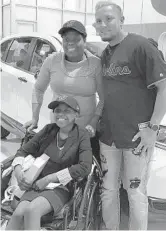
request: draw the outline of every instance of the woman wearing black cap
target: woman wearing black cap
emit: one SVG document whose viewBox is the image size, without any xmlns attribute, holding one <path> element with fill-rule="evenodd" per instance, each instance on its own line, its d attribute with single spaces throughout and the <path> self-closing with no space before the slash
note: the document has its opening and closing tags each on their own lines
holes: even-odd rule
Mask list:
<svg viewBox="0 0 166 231">
<path fill-rule="evenodd" d="M 55 123 L 48 124 L 27 143 L 25 144 L 17 151 L 16 156 L 12 164 L 13 169 L 18 182 L 19 187 L 23 190 L 26 191 L 21 198 L 20 202 L 15 210 L 6 230 L 40 230 L 40 221 L 42 216 L 51 212 L 57 214 L 67 202 L 71 196 L 71 188 L 69 182 L 74 179 L 84 178 L 90 173 L 92 164 L 92 152 L 88 132 L 74 123 L 79 114 L 79 107 L 77 101 L 72 97 L 63 96 L 65 97 L 60 97 L 55 101 L 51 102 L 48 106 L 53 112 Z M 23 163 L 24 159 L 29 153 L 36 158 L 40 156 L 44 153 L 48 155 L 49 159 L 38 179 L 31 185 L 23 170 Z M 49 183 L 59 183 L 58 187 L 48 188 Z"/>
<path fill-rule="evenodd" d="M 58 33 L 62 36 L 63 46 L 64 52 L 54 54 L 48 57 L 44 62 L 34 88 L 32 100 L 32 120 L 26 123 L 24 126 L 30 130 L 36 127 L 38 123 L 41 105 L 42 107 L 43 96 L 49 84 L 51 88 L 53 93 L 53 100 L 55 100 L 58 96 L 63 94 L 67 95 L 72 96 L 77 100 L 80 107 L 80 117 L 76 121 L 77 124 L 83 127 L 86 127 L 92 136 L 94 136 L 96 128 L 97 123 L 101 114 L 103 107 L 103 98 L 101 78 L 101 68 L 100 59 L 96 57 L 86 50 L 85 49 L 86 38 L 87 34 L 84 26 L 80 21 L 72 20 L 65 23 Z M 99 101 L 96 107 L 96 92 L 99 96 Z"/>
</svg>

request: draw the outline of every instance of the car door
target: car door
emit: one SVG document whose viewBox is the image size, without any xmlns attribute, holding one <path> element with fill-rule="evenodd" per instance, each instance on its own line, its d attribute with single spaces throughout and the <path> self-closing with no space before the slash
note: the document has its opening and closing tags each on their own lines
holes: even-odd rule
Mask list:
<svg viewBox="0 0 166 231">
<path fill-rule="evenodd" d="M 147 188 L 148 194 L 149 197 L 161 199 L 165 199 L 165 207 L 166 205 L 166 184 L 163 183 L 166 182 L 166 125 L 162 124 L 161 126 L 160 124 L 160 130 L 158 135 L 156 144 L 155 148 L 150 164 L 150 175 L 148 184 Z M 165 118 L 166 120 L 166 116 L 165 114 Z"/>
<path fill-rule="evenodd" d="M 15 83 L 16 82 L 11 80 L 14 79 L 10 77 L 12 76 L 8 76 L 7 71 L 4 70 L 8 69 L 6 67 L 5 60 L 8 49 L 10 46 L 12 42 L 12 39 L 9 39 L 5 41 L 1 43 L 1 68 L 0 66 L 1 74 L 1 111 L 7 115 L 11 114 L 10 113 L 10 109 L 9 111 L 10 106 L 12 109 L 12 101 L 15 101 L 16 103 L 16 97 L 15 90 L 13 93 L 13 89 L 11 92 L 11 90 L 12 81 L 15 86 Z M 13 109 L 13 114 L 16 119 L 17 116 L 17 111 L 16 107 L 14 108 Z"/>
<path fill-rule="evenodd" d="M 30 66 L 29 64 L 27 79 L 26 77 L 27 82 L 22 84 L 22 86 L 20 90 L 19 91 L 19 105 L 18 109 L 19 121 L 23 124 L 28 121 L 31 120 L 32 116 L 32 92 L 37 76 L 44 61 L 52 52 L 56 52 L 56 49 L 49 41 L 37 38 L 32 52 L 30 55 Z M 51 101 L 52 95 L 50 88 L 48 87 L 44 97 L 44 101 L 41 110 L 38 130 L 40 129 L 50 121 L 49 111 L 47 106 L 50 101 Z"/>
<path fill-rule="evenodd" d="M 2 107 L 1 108 L 2 112 L 6 114 L 8 116 L 17 121 L 19 121 L 19 116 L 18 112 L 19 106 L 19 91 L 22 86 L 22 84 L 25 84 L 28 73 L 27 72 L 27 66 L 29 61 L 29 57 L 28 53 L 30 48 L 32 44 L 32 38 L 14 38 L 8 40 L 1 44 L 1 48 L 4 50 L 1 59 L 1 103 Z M 5 43 L 9 45 L 6 45 L 6 51 L 5 48 Z"/>
</svg>

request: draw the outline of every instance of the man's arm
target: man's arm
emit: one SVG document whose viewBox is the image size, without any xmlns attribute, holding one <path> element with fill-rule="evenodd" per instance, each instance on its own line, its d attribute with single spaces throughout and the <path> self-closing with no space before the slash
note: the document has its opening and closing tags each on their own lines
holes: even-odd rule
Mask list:
<svg viewBox="0 0 166 231">
<path fill-rule="evenodd" d="M 155 83 L 155 85 L 157 89 L 157 94 L 154 109 L 150 122 L 151 124 L 160 125 L 161 121 L 166 113 L 166 78 L 165 80 Z M 137 140 L 139 138 L 141 138 L 141 142 L 140 143 L 135 150 L 135 153 L 140 153 L 142 154 L 146 152 L 147 151 L 151 152 L 151 151 L 154 147 L 156 140 L 158 131 L 154 131 L 148 127 L 146 127 L 142 129 L 134 136 L 133 141 L 133 142 Z"/>
<path fill-rule="evenodd" d="M 99 97 L 98 100 L 96 109 L 95 113 L 93 117 L 88 125 L 92 126 L 93 130 L 94 128 L 94 134 L 96 131 L 96 127 L 99 120 L 101 116 L 104 104 L 104 97 L 103 88 L 102 75 L 102 71 L 101 62 L 100 59 L 96 69 L 96 73 L 95 77 L 97 90 L 98 96 Z"/>
<path fill-rule="evenodd" d="M 151 114 L 150 124 L 155 125 L 160 125 L 161 121 L 164 116 L 166 112 L 166 62 L 163 61 L 158 51 L 145 40 L 144 41 L 144 42 L 137 53 L 138 68 L 143 75 L 145 75 L 146 79 L 147 88 L 149 89 L 155 87 L 157 91 L 156 98 L 152 115 Z M 132 141 L 135 142 L 138 138 L 142 138 L 139 144 L 135 150 L 135 153 L 140 153 L 142 154 L 154 148 L 156 139 L 157 137 L 158 131 L 154 131 L 153 129 L 146 125 L 143 129 L 141 128 L 139 132 L 135 135 Z"/>
</svg>

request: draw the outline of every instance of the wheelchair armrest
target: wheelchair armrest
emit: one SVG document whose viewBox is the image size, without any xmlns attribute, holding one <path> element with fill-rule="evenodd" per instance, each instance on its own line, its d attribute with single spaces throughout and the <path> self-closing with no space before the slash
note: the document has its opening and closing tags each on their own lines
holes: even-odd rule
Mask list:
<svg viewBox="0 0 166 231">
<path fill-rule="evenodd" d="M 94 155 L 93 157 L 93 162 L 96 167 L 100 178 L 104 177 L 103 176 L 103 172 L 100 165 Z"/>
<path fill-rule="evenodd" d="M 11 166 L 13 160 L 15 156 L 11 156 L 7 158 L 0 163 L 1 167 L 1 171 L 6 169 Z"/>
<path fill-rule="evenodd" d="M 84 178 L 83 177 L 79 177 L 77 180 L 77 182 L 79 182 L 83 180 Z"/>
</svg>

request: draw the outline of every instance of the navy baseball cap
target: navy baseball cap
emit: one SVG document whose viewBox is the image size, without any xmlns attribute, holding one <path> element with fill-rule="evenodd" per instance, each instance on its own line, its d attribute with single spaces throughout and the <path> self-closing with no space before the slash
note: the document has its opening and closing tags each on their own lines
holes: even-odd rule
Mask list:
<svg viewBox="0 0 166 231">
<path fill-rule="evenodd" d="M 69 21 L 68 21 L 65 23 L 64 24 L 61 29 L 60 29 L 58 33 L 61 35 L 62 35 L 67 31 L 71 29 L 76 31 L 81 34 L 85 37 L 87 36 L 86 30 L 84 25 L 79 21 L 75 20 L 71 20 Z"/>
<path fill-rule="evenodd" d="M 49 109 L 53 109 L 53 110 L 61 103 L 63 103 L 67 105 L 77 112 L 80 112 L 80 109 L 76 99 L 70 96 L 68 96 L 62 95 L 64 96 L 59 96 L 55 101 L 51 102 L 48 106 Z"/>
</svg>

